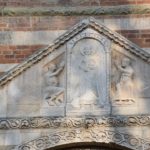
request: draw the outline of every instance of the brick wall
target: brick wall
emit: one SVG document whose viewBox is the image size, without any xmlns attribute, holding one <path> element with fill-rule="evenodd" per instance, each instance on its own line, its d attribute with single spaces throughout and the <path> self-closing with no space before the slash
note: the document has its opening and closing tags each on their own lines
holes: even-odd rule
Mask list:
<svg viewBox="0 0 150 150">
<path fill-rule="evenodd" d="M 56 15 L 52 16 L 48 16 L 40 15 L 41 16 L 30 15 L 15 16 L 13 14 L 9 16 L 1 15 L 0 20 L 0 64 L 8 64 L 19 63 L 38 49 L 48 45 L 48 44 L 54 40 L 48 39 L 50 42 L 41 43 L 39 38 L 39 44 L 38 41 L 34 42 L 27 41 L 23 40 L 25 33 L 32 33 L 34 36 L 34 33 L 39 31 L 43 34 L 50 31 L 54 31 L 55 32 L 67 30 L 72 26 L 87 16 L 80 15 L 60 16 Z M 114 15 L 101 15 L 91 16 L 103 22 L 107 26 L 113 30 L 118 32 L 141 47 L 146 49 L 150 49 L 150 14 L 140 13 L 142 14 L 136 14 Z M 105 6 L 128 5 L 138 5 L 140 6 L 144 4 L 150 4 L 150 0 L 50 0 L 52 1 L 44 0 L 38 0 L 34 1 L 30 0 L 0 0 L 0 5 L 1 11 L 8 7 L 14 7 L 18 8 L 27 7 L 42 7 L 47 6 L 45 7 L 70 6 L 79 6 L 83 7 L 90 6 Z M 22 44 L 14 40 L 14 34 L 23 41 Z M 35 38 L 33 35 L 31 41 Z M 21 31 L 22 35 L 19 35 Z M 10 41 L 10 35 L 12 39 Z M 12 40 L 15 42 L 10 42 Z"/>
<path fill-rule="evenodd" d="M 20 45 L 22 46 L 16 45 L 0 45 L 0 63 L 18 63 L 25 59 L 26 57 L 30 55 L 38 49 L 43 47 L 46 45 L 30 45 L 32 46 L 26 45 Z"/>
<path fill-rule="evenodd" d="M 54 30 L 52 31 L 59 30 L 65 30 L 69 29 L 72 25 L 76 24 L 80 19 L 86 18 L 83 16 L 78 16 L 80 17 L 74 16 L 44 17 L 45 16 L 42 17 L 6 17 L 1 19 L 0 30 L 2 32 L 6 31 L 5 32 L 9 31 L 14 32 L 21 31 L 28 32 L 39 31 L 43 31 Z M 46 46 L 46 44 L 44 44 L 28 45 L 28 43 L 26 43 L 27 45 L 7 45 L 1 44 L 0 47 L 0 63 L 18 63 L 31 54 L 36 50 L 42 47 Z M 147 29 L 135 30 L 128 28 L 130 29 L 123 30 L 119 30 L 115 29 L 115 31 L 116 31 L 135 43 L 141 47 L 145 48 L 149 48 L 150 46 L 150 29 Z M 111 19 L 122 19 L 130 17 L 131 16 L 117 16 L 109 17 L 103 16 L 97 17 L 99 16 L 94 16 L 95 18 L 100 19 L 108 18 Z M 138 18 L 142 16 L 134 15 L 136 16 L 132 16 L 132 18 Z M 145 15 L 141 17 L 143 18 L 150 17 L 150 16 L 146 15 L 145 17 Z"/>
</svg>

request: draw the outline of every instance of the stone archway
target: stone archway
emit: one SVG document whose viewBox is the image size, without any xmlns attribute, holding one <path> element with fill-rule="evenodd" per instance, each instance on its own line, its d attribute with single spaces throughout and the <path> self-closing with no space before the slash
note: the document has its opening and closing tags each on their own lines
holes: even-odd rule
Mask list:
<svg viewBox="0 0 150 150">
<path fill-rule="evenodd" d="M 75 143 L 64 145 L 58 146 L 48 149 L 45 150 L 132 150 L 130 149 L 119 145 L 112 143 L 108 143 L 110 144 L 102 143 L 91 142 L 87 143 Z"/>
<path fill-rule="evenodd" d="M 119 148 L 116 147 L 114 148 L 118 150 L 130 149 L 137 150 L 148 150 L 146 149 L 150 148 L 150 141 L 145 140 L 136 136 L 131 135 L 127 133 L 123 133 L 109 130 L 101 130 L 98 128 L 94 128 L 90 129 L 72 129 L 64 130 L 56 133 L 50 133 L 46 135 L 33 140 L 18 146 L 17 147 L 16 149 L 19 150 L 59 150 L 58 148 L 62 148 L 60 150 L 63 148 L 65 148 L 63 146 L 71 145 L 72 146 L 80 146 L 79 143 L 83 144 L 84 143 L 90 144 L 94 143 L 98 143 L 101 144 L 97 146 L 104 146 L 107 148 L 105 149 L 110 149 L 110 150 L 115 147 L 113 145 L 119 145 Z M 86 145 L 80 145 L 82 146 L 78 148 L 81 148 Z M 121 146 L 126 148 L 121 149 Z M 91 146 L 89 145 L 88 145 L 86 146 Z M 82 150 L 87 150 L 85 149 L 84 149 Z"/>
</svg>

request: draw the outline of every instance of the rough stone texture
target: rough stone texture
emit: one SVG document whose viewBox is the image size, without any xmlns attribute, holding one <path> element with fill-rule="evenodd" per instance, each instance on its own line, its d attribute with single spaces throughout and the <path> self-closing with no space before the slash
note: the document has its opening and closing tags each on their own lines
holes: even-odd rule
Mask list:
<svg viewBox="0 0 150 150">
<path fill-rule="evenodd" d="M 50 148 L 75 142 L 83 142 L 112 143 L 133 149 L 146 150 L 150 148 L 149 134 L 145 131 L 149 129 L 149 116 L 150 112 L 149 108 L 150 104 L 149 100 L 150 80 L 149 82 L 150 67 L 149 63 L 150 55 L 134 44 L 118 34 L 93 19 L 85 19 L 73 27 L 58 38 L 49 46 L 36 52 L 23 62 L 0 77 L 0 95 L 1 99 L 0 114 L 0 132 L 1 144 L 5 149 L 24 150 L 36 150 Z"/>
<path fill-rule="evenodd" d="M 39 44 L 43 45 L 47 45 L 51 43 L 58 37 L 66 31 L 60 30 L 62 31 L 36 31 L 32 32 L 30 31 L 26 32 L 20 31 L 15 32 L 9 31 L 0 32 L 0 38 L 1 36 L 0 43 L 2 45 L 7 45 L 5 44 L 14 45 L 41 45 Z"/>
<path fill-rule="evenodd" d="M 0 72 L 4 72 L 2 73 L 6 72 L 16 66 L 18 64 L 0 64 Z"/>
<path fill-rule="evenodd" d="M 70 6 L 64 7 L 44 7 L 46 8 L 40 7 L 36 7 L 31 9 L 30 7 L 25 7 L 21 8 L 15 7 L 17 8 L 11 7 L 4 7 L 0 13 L 3 16 L 13 16 L 30 15 L 34 15 L 38 16 L 43 15 L 47 16 L 60 15 L 65 16 L 70 15 L 68 16 L 75 15 L 113 15 L 130 14 L 148 14 L 150 13 L 150 9 L 148 4 L 146 5 L 129 5 L 113 6 L 89 7 L 68 7 Z"/>
<path fill-rule="evenodd" d="M 22 0 L 23 1 L 18 0 L 8 1 L 10 0 L 4 1 L 6 0 L 1 0 L 0 2 L 0 6 L 9 7 L 7 6 L 20 7 L 25 7 L 23 6 L 30 7 L 34 7 L 41 6 L 45 7 L 49 6 L 47 7 L 62 6 L 75 6 L 73 7 L 80 6 L 110 6 L 119 5 L 136 4 L 148 4 L 150 3 L 149 0 L 118 0 L 108 1 L 110 0 L 41 0 L 43 1 L 39 0 L 34 1 Z"/>
</svg>

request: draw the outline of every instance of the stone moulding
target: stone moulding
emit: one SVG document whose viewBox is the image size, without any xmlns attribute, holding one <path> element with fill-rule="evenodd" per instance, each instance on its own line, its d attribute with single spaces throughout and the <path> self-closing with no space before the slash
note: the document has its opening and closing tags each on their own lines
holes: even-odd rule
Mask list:
<svg viewBox="0 0 150 150">
<path fill-rule="evenodd" d="M 97 128 L 92 128 L 94 129 L 86 129 L 88 130 L 82 129 L 67 130 L 65 131 L 59 132 L 46 135 L 31 141 L 16 147 L 16 149 L 14 150 L 43 150 L 49 148 L 54 148 L 54 147 L 63 145 L 67 144 L 83 142 L 88 143 L 88 142 L 107 143 L 109 144 L 114 143 L 131 149 L 138 150 L 148 150 L 150 147 L 150 141 L 139 138 L 136 136 L 131 135 L 126 133 L 121 133 L 117 131 L 103 130 L 101 130 Z"/>
<path fill-rule="evenodd" d="M 4 74 L 0 78 L 0 86 L 2 87 L 14 78 L 29 68 L 33 65 L 37 63 L 42 59 L 54 51 L 62 45 L 64 44 L 72 38 L 77 34 L 85 29 L 90 28 L 107 37 L 115 43 L 116 43 L 122 47 L 124 47 L 126 50 L 140 58 L 148 63 L 150 63 L 150 54 L 144 51 L 135 44 L 123 37 L 117 33 L 110 30 L 102 24 L 98 22 L 94 19 L 92 18 L 88 18 L 90 19 L 85 19 L 81 21 L 76 25 L 72 27 L 69 31 L 65 32 L 63 35 L 58 38 L 49 46 L 36 52 L 20 64 Z"/>
<path fill-rule="evenodd" d="M 144 4 L 146 5 L 129 5 L 111 6 L 101 6 L 95 7 L 97 6 L 89 7 L 51 7 L 35 7 L 37 8 L 23 7 L 18 8 L 5 7 L 1 10 L 0 14 L 3 16 L 14 16 L 31 15 L 40 16 L 44 15 L 44 16 L 48 15 L 53 16 L 58 15 L 63 16 L 80 15 L 120 15 L 137 14 L 150 14 L 150 5 L 148 4 Z"/>
<path fill-rule="evenodd" d="M 150 116 L 145 115 L 141 116 L 104 116 L 100 118 L 92 117 L 79 118 L 55 117 L 38 117 L 20 118 L 1 118 L 0 121 L 0 128 L 1 130 L 16 129 L 29 129 L 55 128 L 81 128 L 100 127 L 117 127 L 136 126 L 149 126 L 150 124 Z"/>
</svg>

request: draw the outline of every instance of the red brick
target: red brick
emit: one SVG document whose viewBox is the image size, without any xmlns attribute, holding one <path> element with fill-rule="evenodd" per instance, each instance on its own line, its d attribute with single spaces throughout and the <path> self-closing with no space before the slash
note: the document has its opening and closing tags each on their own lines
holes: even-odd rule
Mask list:
<svg viewBox="0 0 150 150">
<path fill-rule="evenodd" d="M 130 40 L 141 47 L 145 47 L 144 40 L 145 39 L 135 38 L 129 38 L 129 40 Z"/>
<path fill-rule="evenodd" d="M 150 43 L 150 37 L 149 39 L 145 39 L 145 43 L 146 42 Z"/>
<path fill-rule="evenodd" d="M 0 51 L 9 50 L 9 46 L 7 45 L 0 45 Z"/>
<path fill-rule="evenodd" d="M 27 49 L 31 46 L 27 45 L 20 45 L 16 46 L 16 49 Z"/>
<path fill-rule="evenodd" d="M 26 57 L 24 56 L 26 55 L 15 55 L 15 58 L 21 58 L 21 59 Z"/>
<path fill-rule="evenodd" d="M 141 37 L 144 38 L 150 38 L 150 33 L 148 34 L 141 34 Z"/>
<path fill-rule="evenodd" d="M 17 48 L 17 46 L 15 45 L 9 45 L 9 49 L 14 50 L 18 49 Z"/>
<path fill-rule="evenodd" d="M 5 58 L 14 58 L 16 56 L 14 55 L 5 55 Z"/>
<path fill-rule="evenodd" d="M 7 26 L 7 24 L 5 23 L 0 23 L 0 28 L 6 28 Z"/>
<path fill-rule="evenodd" d="M 10 51 L 3 51 L 1 52 L 5 55 L 8 55 L 13 54 L 13 51 L 9 50 Z"/>
</svg>

